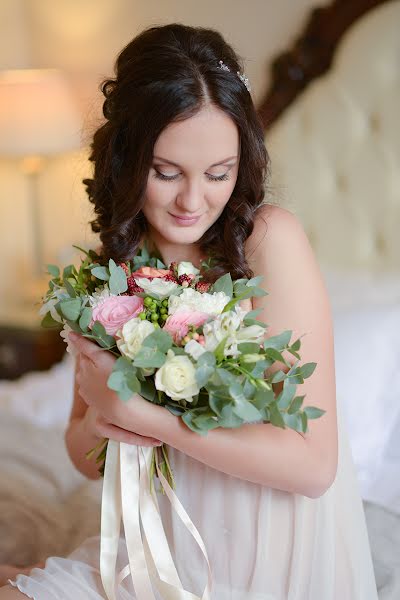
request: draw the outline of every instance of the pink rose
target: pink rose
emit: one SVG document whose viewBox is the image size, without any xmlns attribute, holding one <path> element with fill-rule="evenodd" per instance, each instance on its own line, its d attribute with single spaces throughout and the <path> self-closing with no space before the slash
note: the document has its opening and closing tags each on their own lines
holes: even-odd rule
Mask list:
<svg viewBox="0 0 400 600">
<path fill-rule="evenodd" d="M 198 311 L 194 311 L 185 309 L 180 309 L 168 317 L 163 328 L 165 330 L 172 336 L 176 344 L 179 344 L 181 340 L 189 331 L 189 325 L 194 325 L 196 328 L 202 325 L 210 318 L 210 314 Z"/>
<path fill-rule="evenodd" d="M 158 278 L 161 278 L 167 275 L 171 274 L 171 271 L 167 269 L 157 269 L 152 267 L 146 266 L 142 266 L 136 271 L 131 274 L 132 277 Z"/>
<path fill-rule="evenodd" d="M 136 296 L 112 296 L 107 298 L 101 303 L 93 308 L 92 315 L 92 320 L 90 326 L 91 328 L 95 321 L 99 321 L 105 328 L 107 334 L 114 336 L 119 329 L 130 319 L 137 316 L 143 309 L 143 298 Z"/>
</svg>

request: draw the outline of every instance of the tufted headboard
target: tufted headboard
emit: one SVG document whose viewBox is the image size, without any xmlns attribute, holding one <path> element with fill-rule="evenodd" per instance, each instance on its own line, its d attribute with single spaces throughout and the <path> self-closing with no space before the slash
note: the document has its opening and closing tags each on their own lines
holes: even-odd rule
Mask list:
<svg viewBox="0 0 400 600">
<path fill-rule="evenodd" d="M 314 11 L 305 36 L 298 38 L 295 52 L 285 54 L 275 62 L 275 70 L 283 65 L 291 80 L 286 86 L 275 81 L 259 108 L 266 130 L 266 145 L 271 157 L 271 188 L 267 200 L 288 208 L 300 217 L 321 264 L 343 269 L 363 268 L 374 271 L 400 271 L 400 0 L 381 2 L 363 1 L 347 2 L 337 1 L 327 8 Z M 321 75 L 321 60 L 330 65 L 329 70 Z M 320 23 L 319 35 L 315 24 Z M 354 14 L 349 16 L 350 4 Z"/>
</svg>

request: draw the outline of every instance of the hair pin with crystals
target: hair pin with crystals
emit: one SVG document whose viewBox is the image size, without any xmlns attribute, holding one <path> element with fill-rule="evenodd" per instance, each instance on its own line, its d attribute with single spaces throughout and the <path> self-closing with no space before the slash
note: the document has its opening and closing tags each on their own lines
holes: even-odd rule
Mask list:
<svg viewBox="0 0 400 600">
<path fill-rule="evenodd" d="M 243 74 L 242 74 L 238 71 L 236 72 L 238 76 L 244 84 L 249 92 L 251 91 L 251 88 L 250 83 L 247 77 Z M 224 69 L 222 70 L 230 71 L 230 68 L 226 65 L 224 64 L 222 60 L 220 60 L 219 63 L 219 68 Z"/>
</svg>

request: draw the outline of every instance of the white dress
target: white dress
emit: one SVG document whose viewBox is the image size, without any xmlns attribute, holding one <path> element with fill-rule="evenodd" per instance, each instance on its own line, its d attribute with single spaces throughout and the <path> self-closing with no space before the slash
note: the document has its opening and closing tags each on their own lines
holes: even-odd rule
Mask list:
<svg viewBox="0 0 400 600">
<path fill-rule="evenodd" d="M 236 478 L 215 470 L 173 448 L 168 449 L 176 483 L 176 493 L 205 542 L 213 573 L 212 600 L 378 600 L 364 513 L 344 421 L 338 411 L 339 445 L 339 459 L 337 475 L 333 484 L 323 496 L 313 499 L 297 494 L 288 493 Z M 44 569 L 35 568 L 29 576 L 18 575 L 12 584 L 33 600 L 102 600 L 106 597 L 102 587 L 99 570 L 99 535 L 88 539 L 66 558 L 48 557 Z M 167 497 L 158 492 L 161 515 L 173 558 L 184 588 L 201 596 L 206 584 L 207 572 L 205 560 L 199 548 L 171 507 Z M 118 600 L 135 600 L 135 595 L 129 575 L 118 587 Z M 119 572 L 128 562 L 124 541 L 121 536 L 117 568 Z"/>
</svg>

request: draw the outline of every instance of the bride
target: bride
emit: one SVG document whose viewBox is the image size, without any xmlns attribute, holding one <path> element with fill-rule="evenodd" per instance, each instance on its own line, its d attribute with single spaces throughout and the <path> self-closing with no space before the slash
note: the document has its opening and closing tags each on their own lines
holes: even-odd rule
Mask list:
<svg viewBox="0 0 400 600">
<path fill-rule="evenodd" d="M 115 358 L 78 335 L 74 402 L 66 435 L 67 450 L 77 469 L 93 480 L 99 476 L 96 463 L 85 459 L 85 453 L 103 437 L 143 446 L 167 443 L 176 482 L 176 493 L 205 541 L 213 573 L 212 600 L 377 600 L 377 594 L 364 515 L 346 432 L 336 406 L 334 344 L 331 312 L 327 292 L 315 257 L 301 223 L 293 213 L 263 200 L 269 165 L 264 136 L 238 56 L 217 31 L 175 23 L 144 30 L 121 51 L 116 62 L 116 77 L 103 82 L 105 123 L 95 132 L 92 144 L 93 178 L 84 180 L 96 217 L 91 226 L 100 236 L 104 256 L 120 261 L 132 258 L 144 240 L 160 253 L 164 263 L 185 260 L 197 265 L 211 250 L 218 264 L 206 274 L 211 281 L 229 270 L 234 278 L 262 275 L 268 296 L 253 299 L 253 308 L 263 308 L 258 318 L 268 324 L 268 337 L 289 329 L 293 331 L 293 340 L 302 335 L 301 361 L 318 363 L 315 372 L 301 387 L 305 405 L 315 405 L 326 411 L 322 418 L 310 422 L 306 435 L 266 423 L 248 424 L 236 429 L 216 428 L 203 437 L 186 428 L 180 418 L 136 395 L 125 404 L 105 385 Z M 44 567 L 19 575 L 0 591 L 0 600 L 31 597 L 37 600 L 89 598 L 96 600 L 106 598 L 99 574 L 99 535 L 88 539 L 67 558 L 49 557 Z M 182 527 L 166 498 L 159 494 L 159 504 L 171 552 L 184 588 L 195 594 L 203 593 L 206 573 L 203 556 Z M 129 577 L 118 586 L 117 597 L 121 600 L 137 598 Z M 122 536 L 117 566 L 123 567 L 128 560 Z"/>
</svg>

